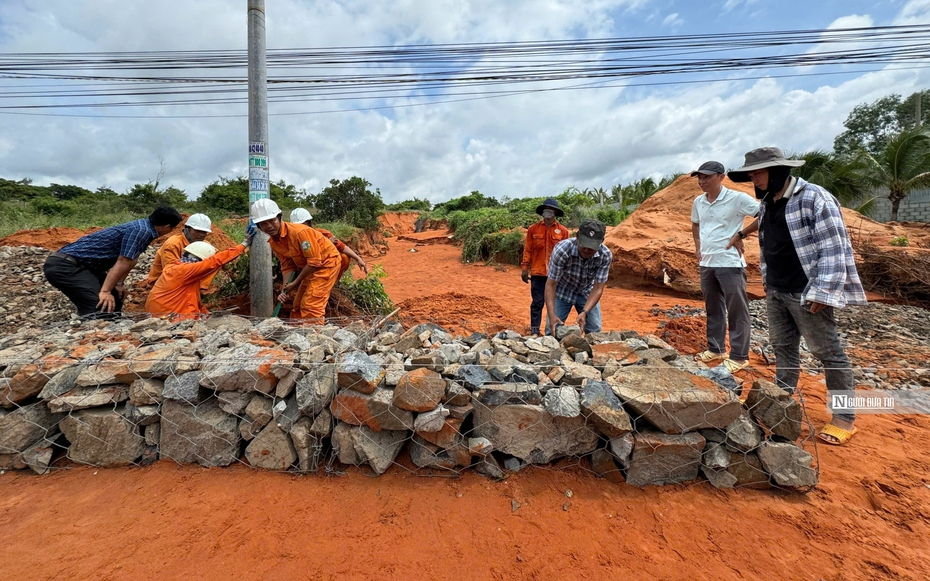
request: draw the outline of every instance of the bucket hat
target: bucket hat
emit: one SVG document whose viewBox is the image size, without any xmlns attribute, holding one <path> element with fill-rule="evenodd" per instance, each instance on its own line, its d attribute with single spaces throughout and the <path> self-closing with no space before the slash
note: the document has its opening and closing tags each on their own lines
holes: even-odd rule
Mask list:
<svg viewBox="0 0 930 581">
<path fill-rule="evenodd" d="M 786 159 L 782 150 L 776 147 L 763 147 L 750 151 L 745 154 L 744 166 L 728 172 L 728 177 L 734 182 L 750 182 L 748 172 L 771 167 L 799 167 L 805 164 L 805 160 L 794 160 Z"/>
<path fill-rule="evenodd" d="M 564 217 L 564 211 L 560 209 L 558 202 L 552 197 L 546 199 L 543 203 L 536 207 L 536 214 L 542 215 L 543 210 L 547 208 L 554 210 L 556 217 Z"/>
</svg>

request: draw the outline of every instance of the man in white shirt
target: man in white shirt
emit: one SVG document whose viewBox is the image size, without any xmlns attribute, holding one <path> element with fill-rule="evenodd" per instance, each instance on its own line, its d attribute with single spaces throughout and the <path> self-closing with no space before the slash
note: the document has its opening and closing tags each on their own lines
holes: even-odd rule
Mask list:
<svg viewBox="0 0 930 581">
<path fill-rule="evenodd" d="M 751 327 L 746 290 L 745 261 L 736 248 L 728 246 L 730 239 L 743 228 L 744 218 L 758 215 L 760 203 L 747 194 L 727 189 L 722 185 L 726 170 L 720 162 L 707 161 L 690 175 L 696 177 L 703 192 L 693 203 L 691 217 L 696 256 L 700 266 L 701 285 L 705 300 L 708 348 L 698 356 L 705 363 L 721 359 L 728 370 L 735 372 L 748 366 Z M 730 336 L 730 355 L 726 354 L 726 337 L 728 327 Z"/>
</svg>

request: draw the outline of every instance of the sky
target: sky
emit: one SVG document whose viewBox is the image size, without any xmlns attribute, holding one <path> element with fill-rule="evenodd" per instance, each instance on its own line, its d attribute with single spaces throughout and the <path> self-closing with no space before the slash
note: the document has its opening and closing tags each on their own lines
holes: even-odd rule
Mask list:
<svg viewBox="0 0 930 581">
<path fill-rule="evenodd" d="M 661 78 L 662 84 L 624 83 L 469 100 L 399 96 L 377 101 L 269 103 L 270 176 L 316 194 L 333 179 L 363 176 L 388 204 L 416 197 L 437 203 L 478 190 L 488 196 L 516 198 L 555 195 L 569 187 L 606 189 L 641 178 L 690 171 L 711 158 L 730 168 L 741 166 L 745 151 L 770 144 L 792 152 L 830 148 L 852 108 L 894 92 L 905 96 L 930 87 L 930 68 L 870 65 L 870 71 L 832 68 L 829 75 L 816 68 L 704 75 L 701 83 L 679 83 L 687 77 Z M 930 0 L 780 0 L 505 0 L 266 0 L 267 47 L 271 49 L 620 38 L 818 29 L 930 23 Z M 193 199 L 216 178 L 248 174 L 248 125 L 246 104 L 104 109 L 58 109 L 53 116 L 0 113 L 0 178 L 31 178 L 35 184 L 74 184 L 90 189 L 105 186 L 121 192 L 161 176 L 161 184 L 181 188 Z M 246 0 L 44 0 L 3 0 L 0 4 L 0 62 L 14 53 L 242 49 L 247 47 Z M 6 92 L 27 82 L 0 78 L 0 105 Z M 146 115 L 152 118 L 107 118 L 102 115 Z"/>
</svg>

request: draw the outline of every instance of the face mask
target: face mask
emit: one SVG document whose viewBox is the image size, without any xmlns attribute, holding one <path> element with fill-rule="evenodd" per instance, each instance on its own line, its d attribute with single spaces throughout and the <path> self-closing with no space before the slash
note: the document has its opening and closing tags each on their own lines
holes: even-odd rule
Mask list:
<svg viewBox="0 0 930 581">
<path fill-rule="evenodd" d="M 556 215 L 555 214 L 554 210 L 546 209 L 544 209 L 542 213 L 543 218 L 548 219 L 552 218 Z"/>
<path fill-rule="evenodd" d="M 785 183 L 790 176 L 790 167 L 781 166 L 769 168 L 769 177 L 767 186 L 764 190 L 754 187 L 757 199 L 764 200 L 769 193 L 775 194 L 780 191 L 784 187 Z"/>
</svg>

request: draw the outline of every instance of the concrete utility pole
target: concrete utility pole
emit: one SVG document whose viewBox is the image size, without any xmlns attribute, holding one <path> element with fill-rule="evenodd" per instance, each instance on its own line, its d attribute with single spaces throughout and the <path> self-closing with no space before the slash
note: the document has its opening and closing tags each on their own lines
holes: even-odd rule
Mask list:
<svg viewBox="0 0 930 581">
<path fill-rule="evenodd" d="M 249 199 L 250 207 L 256 200 L 270 197 L 267 101 L 266 42 L 265 33 L 265 0 L 248 0 L 248 69 L 249 91 Z M 271 317 L 273 309 L 272 265 L 270 246 L 265 236 L 259 233 L 255 236 L 250 251 L 250 280 L 251 316 Z"/>
<path fill-rule="evenodd" d="M 916 107 L 915 113 L 916 117 L 916 128 L 920 128 L 922 124 L 922 113 L 921 111 L 922 91 L 918 91 L 916 95 L 916 103 L 915 107 Z"/>
</svg>

